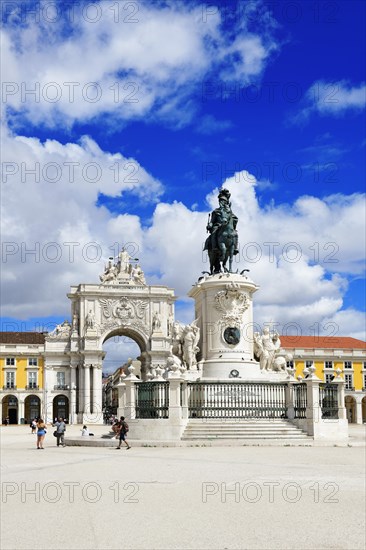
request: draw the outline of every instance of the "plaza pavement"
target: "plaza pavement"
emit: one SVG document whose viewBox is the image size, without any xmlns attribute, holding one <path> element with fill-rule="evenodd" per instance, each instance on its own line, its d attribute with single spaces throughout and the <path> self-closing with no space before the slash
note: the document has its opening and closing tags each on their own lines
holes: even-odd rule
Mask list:
<svg viewBox="0 0 366 550">
<path fill-rule="evenodd" d="M 361 426 L 351 427 L 351 437 L 361 445 L 349 447 L 290 447 L 286 446 L 204 447 L 135 447 L 130 450 L 99 447 L 75 447 L 57 448 L 50 427 L 46 436 L 45 450 L 36 450 L 35 439 L 27 426 L 9 426 L 0 428 L 1 444 L 1 548 L 5 550 L 40 549 L 196 549 L 365 549 L 365 446 L 361 446 L 365 428 Z M 69 426 L 68 434 L 79 434 L 80 426 Z"/>
</svg>

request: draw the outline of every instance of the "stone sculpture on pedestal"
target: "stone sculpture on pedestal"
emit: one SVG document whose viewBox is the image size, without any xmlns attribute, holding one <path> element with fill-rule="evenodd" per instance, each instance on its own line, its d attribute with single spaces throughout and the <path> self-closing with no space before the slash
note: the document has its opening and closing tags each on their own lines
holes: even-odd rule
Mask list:
<svg viewBox="0 0 366 550">
<path fill-rule="evenodd" d="M 133 259 L 129 255 L 127 251 L 123 248 L 115 261 L 113 257 L 109 258 L 108 263 L 105 267 L 104 273 L 99 277 L 102 285 L 125 284 L 146 286 L 146 282 L 143 270 L 139 264 L 133 265 L 132 263 Z"/>
<path fill-rule="evenodd" d="M 200 337 L 200 330 L 197 324 L 197 320 L 192 323 L 187 325 L 183 325 L 178 322 L 173 323 L 172 330 L 172 355 L 178 358 L 179 361 L 184 365 L 187 370 L 191 370 L 193 366 L 197 366 L 197 355 L 200 350 L 198 344 Z"/>
<path fill-rule="evenodd" d="M 264 327 L 262 333 L 256 332 L 254 334 L 254 355 L 259 360 L 261 371 L 281 371 L 286 369 L 286 358 L 278 355 L 281 345 L 281 341 L 277 332 L 270 333 L 270 329 L 268 327 Z"/>
<path fill-rule="evenodd" d="M 218 198 L 219 202 L 219 208 L 215 209 L 209 217 L 207 226 L 207 230 L 210 234 L 205 243 L 204 250 L 208 251 L 210 263 L 210 270 L 211 274 L 232 271 L 232 266 L 233 256 L 238 254 L 238 234 L 236 230 L 238 219 L 233 213 L 231 209 L 230 194 L 229 190 L 225 189 L 220 189 Z M 226 264 L 229 259 L 229 269 L 226 268 Z"/>
</svg>

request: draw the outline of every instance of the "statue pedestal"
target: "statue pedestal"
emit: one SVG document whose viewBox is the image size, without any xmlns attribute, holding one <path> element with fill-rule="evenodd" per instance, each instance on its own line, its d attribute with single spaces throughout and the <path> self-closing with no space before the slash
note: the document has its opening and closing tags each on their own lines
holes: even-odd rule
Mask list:
<svg viewBox="0 0 366 550">
<path fill-rule="evenodd" d="M 241 380 L 262 380 L 263 376 L 258 363 L 254 360 L 253 345 L 253 320 L 252 295 L 259 287 L 247 277 L 238 274 L 222 273 L 206 277 L 197 283 L 188 294 L 195 300 L 195 315 L 200 331 L 200 355 L 203 366 L 202 379 L 224 380 L 237 378 Z"/>
</svg>

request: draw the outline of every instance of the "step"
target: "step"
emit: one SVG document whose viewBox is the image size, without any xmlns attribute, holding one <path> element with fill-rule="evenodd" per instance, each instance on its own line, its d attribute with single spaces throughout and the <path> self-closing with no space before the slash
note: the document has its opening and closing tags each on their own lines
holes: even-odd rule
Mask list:
<svg viewBox="0 0 366 550">
<path fill-rule="evenodd" d="M 284 419 L 263 419 L 247 421 L 233 421 L 225 422 L 215 419 L 214 420 L 190 419 L 181 438 L 183 441 L 214 440 L 227 440 L 232 439 L 249 440 L 259 440 L 263 439 L 280 440 L 305 440 L 308 436 L 299 428 Z"/>
<path fill-rule="evenodd" d="M 246 435 L 248 436 L 241 435 L 234 437 L 231 435 L 226 435 L 222 434 L 217 436 L 209 436 L 203 437 L 202 435 L 182 436 L 182 441 L 199 441 L 204 440 L 211 441 L 231 439 L 253 439 L 257 440 L 268 439 L 279 439 L 284 441 L 288 440 L 299 439 L 305 439 L 304 434 L 288 435 L 284 436 L 270 435 Z"/>
</svg>

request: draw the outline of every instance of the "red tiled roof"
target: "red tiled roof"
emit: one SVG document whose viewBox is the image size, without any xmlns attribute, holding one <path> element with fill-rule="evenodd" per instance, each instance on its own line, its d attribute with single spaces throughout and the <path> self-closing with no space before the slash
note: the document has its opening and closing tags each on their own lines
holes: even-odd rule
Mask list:
<svg viewBox="0 0 366 550">
<path fill-rule="evenodd" d="M 302 348 L 319 349 L 323 348 L 332 349 L 361 349 L 366 350 L 366 342 L 351 337 L 335 336 L 280 336 L 281 344 L 281 348 Z"/>
<path fill-rule="evenodd" d="M 34 332 L 0 332 L 0 343 L 3 344 L 44 344 L 45 340 L 46 333 Z"/>
</svg>

